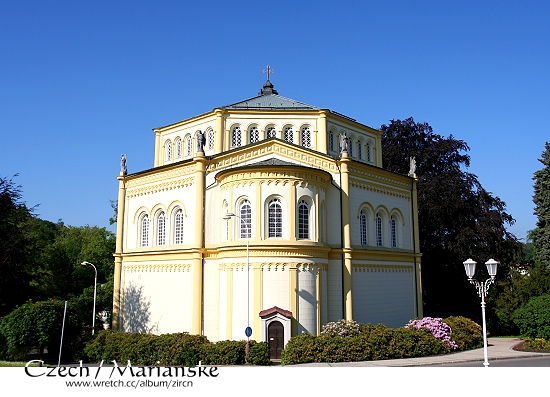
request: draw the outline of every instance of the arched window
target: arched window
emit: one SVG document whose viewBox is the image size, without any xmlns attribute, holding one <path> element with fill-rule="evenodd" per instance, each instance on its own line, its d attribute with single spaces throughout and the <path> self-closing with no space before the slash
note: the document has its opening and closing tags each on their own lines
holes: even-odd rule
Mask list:
<svg viewBox="0 0 550 397">
<path fill-rule="evenodd" d="M 144 215 L 141 220 L 141 236 L 140 243 L 142 247 L 145 247 L 149 245 L 149 217 L 148 215 Z"/>
<path fill-rule="evenodd" d="M 183 220 L 183 211 L 180 207 L 176 212 L 174 218 L 174 243 L 177 244 L 183 244 L 183 233 L 184 229 Z"/>
<path fill-rule="evenodd" d="M 158 217 L 157 220 L 157 245 L 165 245 L 166 243 L 166 224 L 165 213 L 161 212 Z"/>
<path fill-rule="evenodd" d="M 231 136 L 231 146 L 232 148 L 239 147 L 242 145 L 241 135 L 242 135 L 240 127 L 241 126 L 237 126 L 233 128 Z"/>
<path fill-rule="evenodd" d="M 255 143 L 259 141 L 260 139 L 260 134 L 258 128 L 255 126 L 251 128 L 249 132 L 249 142 L 251 143 Z"/>
<path fill-rule="evenodd" d="M 181 138 L 178 137 L 175 142 L 175 159 L 177 160 L 182 158 L 182 143 Z"/>
<path fill-rule="evenodd" d="M 366 146 L 366 160 L 370 163 L 372 161 L 371 158 L 371 150 L 370 143 L 367 143 Z"/>
<path fill-rule="evenodd" d="M 276 131 L 275 127 L 269 127 L 267 131 L 267 138 L 275 138 L 276 136 Z"/>
<path fill-rule="evenodd" d="M 351 158 L 353 155 L 353 144 L 354 144 L 351 138 L 348 138 L 348 154 Z"/>
<path fill-rule="evenodd" d="M 214 149 L 214 132 L 213 130 L 209 130 L 207 134 L 208 138 L 207 137 L 208 143 L 208 150 L 210 150 Z"/>
<path fill-rule="evenodd" d="M 360 237 L 361 245 L 366 245 L 368 244 L 367 235 L 367 218 L 365 212 L 362 210 L 360 214 Z"/>
<path fill-rule="evenodd" d="M 301 200 L 298 206 L 298 239 L 309 239 L 309 205 L 303 200 Z"/>
<path fill-rule="evenodd" d="M 190 135 L 187 135 L 185 138 L 185 155 L 187 156 L 191 156 L 192 154 L 192 140 Z"/>
<path fill-rule="evenodd" d="M 303 127 L 301 131 L 301 145 L 304 147 L 311 148 L 311 133 L 309 127 Z"/>
<path fill-rule="evenodd" d="M 172 159 L 172 144 L 170 140 L 167 140 L 165 143 L 165 157 L 166 161 L 171 161 Z"/>
<path fill-rule="evenodd" d="M 379 247 L 383 245 L 382 226 L 382 218 L 380 214 L 378 213 L 376 216 L 375 223 L 376 221 L 376 243 Z"/>
<path fill-rule="evenodd" d="M 357 153 L 358 159 L 361 160 L 363 156 L 362 155 L 362 143 L 363 142 L 359 141 L 357 143 L 357 150 L 358 148 Z"/>
<path fill-rule="evenodd" d="M 240 206 L 240 239 L 251 239 L 251 212 L 252 214 L 250 202 L 249 200 L 244 200 Z"/>
<path fill-rule="evenodd" d="M 273 199 L 269 202 L 268 209 L 268 237 L 273 238 L 282 238 L 282 207 L 280 199 Z"/>
<path fill-rule="evenodd" d="M 397 224 L 395 217 L 393 216 L 391 216 L 390 224 L 391 246 L 393 248 L 397 248 L 397 231 L 396 229 L 397 227 L 396 222 Z"/>
<path fill-rule="evenodd" d="M 290 143 L 293 143 L 294 139 L 293 128 L 291 127 L 287 127 L 284 129 L 283 138 L 284 140 Z"/>
<path fill-rule="evenodd" d="M 334 147 L 335 147 L 334 142 L 334 133 L 330 132 L 329 135 L 329 150 L 333 151 L 335 150 Z"/>
</svg>

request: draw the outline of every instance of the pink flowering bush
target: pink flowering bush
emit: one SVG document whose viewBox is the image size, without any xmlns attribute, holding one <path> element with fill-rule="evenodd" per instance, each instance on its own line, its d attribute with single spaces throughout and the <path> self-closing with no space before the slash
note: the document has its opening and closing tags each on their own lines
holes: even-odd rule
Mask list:
<svg viewBox="0 0 550 397">
<path fill-rule="evenodd" d="M 451 339 L 451 335 L 452 331 L 450 326 L 442 321 L 442 318 L 427 317 L 417 320 L 411 320 L 404 328 L 417 328 L 419 329 L 424 328 L 430 331 L 432 335 L 436 338 L 441 340 L 447 343 L 452 350 L 457 350 L 459 345 Z"/>
</svg>

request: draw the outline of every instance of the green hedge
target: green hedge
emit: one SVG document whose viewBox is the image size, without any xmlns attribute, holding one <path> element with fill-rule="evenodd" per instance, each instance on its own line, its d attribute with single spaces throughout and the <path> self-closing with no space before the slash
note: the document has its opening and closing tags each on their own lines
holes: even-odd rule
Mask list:
<svg viewBox="0 0 550 397">
<path fill-rule="evenodd" d="M 221 341 L 217 343 L 210 342 L 205 336 L 191 335 L 187 333 L 181 333 L 157 335 L 138 333 L 125 333 L 121 331 L 106 330 L 99 333 L 96 338 L 89 342 L 84 349 L 84 359 L 89 362 L 97 363 L 103 360 L 106 363 L 116 360 L 120 364 L 126 364 L 128 360 L 134 365 L 141 365 L 154 366 L 159 365 L 180 366 L 197 366 L 200 360 L 204 365 L 242 365 L 246 363 L 245 356 L 245 341 Z M 268 344 L 251 341 L 248 363 L 254 365 L 270 365 Z"/>
<path fill-rule="evenodd" d="M 478 348 L 483 346 L 483 340 L 482 327 L 470 319 L 459 316 L 452 316 L 443 319 L 443 322 L 451 327 L 451 339 L 458 344 L 458 351 L 463 351 Z"/>
<path fill-rule="evenodd" d="M 29 350 L 33 348 L 47 348 L 51 355 L 57 356 L 60 345 L 60 339 L 63 323 L 65 302 L 51 299 L 46 301 L 25 303 L 1 319 L 0 324 L 0 332 L 2 336 L 0 343 L 1 354 L 5 357 L 11 359 L 24 359 Z M 73 303 L 69 302 L 65 319 L 64 336 L 64 346 L 63 351 L 64 355 L 72 355 L 70 348 L 81 336 L 83 327 L 79 312 Z"/>
<path fill-rule="evenodd" d="M 358 335 L 346 337 L 323 335 L 317 337 L 307 334 L 291 338 L 282 353 L 281 363 L 285 365 L 315 362 L 344 362 L 363 361 L 417 357 L 449 353 L 449 345 L 432 336 L 430 332 L 422 329 L 408 329 L 404 328 L 394 329 L 388 328 L 383 325 L 362 325 Z"/>
<path fill-rule="evenodd" d="M 539 338 L 550 339 L 550 294 L 546 294 L 532 298 L 524 305 L 515 311 L 514 310 L 513 319 L 514 323 L 518 326 L 522 337 Z"/>
</svg>

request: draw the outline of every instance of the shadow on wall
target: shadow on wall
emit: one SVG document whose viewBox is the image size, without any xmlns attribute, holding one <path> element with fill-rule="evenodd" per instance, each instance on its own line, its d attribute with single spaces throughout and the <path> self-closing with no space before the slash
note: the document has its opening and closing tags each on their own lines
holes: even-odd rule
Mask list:
<svg viewBox="0 0 550 397">
<path fill-rule="evenodd" d="M 151 306 L 150 299 L 144 296 L 143 286 L 137 286 L 134 282 L 130 282 L 124 292 L 124 331 L 130 333 L 150 333 L 158 329 L 158 324 L 154 324 L 150 327 L 147 325 L 151 322 L 150 304 Z"/>
<path fill-rule="evenodd" d="M 299 303 L 299 306 L 303 311 L 306 310 L 310 312 L 310 315 L 316 313 L 317 305 L 317 301 L 316 297 L 312 295 L 309 291 L 303 289 L 298 291 L 298 297 L 303 301 Z M 298 334 L 299 336 L 302 332 L 306 332 L 313 335 L 317 335 L 316 329 L 307 329 L 300 321 L 298 324 Z M 316 323 L 316 321 L 313 322 Z"/>
</svg>

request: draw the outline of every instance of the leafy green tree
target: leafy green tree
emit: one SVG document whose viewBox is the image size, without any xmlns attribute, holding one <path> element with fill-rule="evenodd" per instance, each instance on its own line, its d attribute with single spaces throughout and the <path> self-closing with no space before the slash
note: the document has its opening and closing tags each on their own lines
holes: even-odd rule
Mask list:
<svg viewBox="0 0 550 397">
<path fill-rule="evenodd" d="M 534 194 L 533 199 L 535 206 L 534 212 L 537 217 L 537 228 L 530 234 L 533 239 L 535 255 L 535 259 L 546 266 L 550 266 L 550 143 L 546 142 L 544 152 L 539 160 L 545 167 L 535 172 L 533 179 L 535 180 L 534 187 Z"/>
<path fill-rule="evenodd" d="M 513 319 L 515 311 L 527 303 L 533 297 L 550 293 L 550 268 L 536 264 L 531 267 L 527 267 L 527 273 L 523 273 L 515 270 L 510 272 L 509 278 L 499 280 L 496 284 L 494 294 L 490 294 L 489 301 L 493 309 L 488 312 L 488 324 L 493 334 L 508 335 L 517 335 L 519 331 L 516 324 Z"/>
<path fill-rule="evenodd" d="M 479 320 L 480 314 L 479 298 L 466 278 L 462 262 L 471 257 L 480 262 L 477 268 L 480 277 L 488 277 L 483 263 L 491 257 L 505 264 L 514 263 L 521 254 L 521 245 L 514 235 L 506 231 L 506 226 L 513 224 L 514 220 L 505 210 L 505 203 L 485 190 L 475 175 L 466 171 L 471 159 L 465 153 L 470 149 L 465 141 L 455 139 L 452 135 L 446 138 L 435 133 L 427 123 L 417 123 L 411 118 L 404 120 L 391 120 L 389 125 L 382 125 L 383 167 L 401 174 L 408 174 L 410 157 L 415 157 L 416 163 L 420 240 L 422 259 L 422 273 L 424 314 L 432 317 L 463 316 Z M 498 278 L 508 277 L 508 266 L 499 266 Z"/>
<path fill-rule="evenodd" d="M 23 358 L 28 351 L 33 348 L 38 348 L 42 355 L 44 348 L 48 348 L 50 354 L 58 353 L 60 344 L 65 302 L 54 300 L 49 300 L 41 302 L 28 302 L 19 307 L 0 320 L 0 333 L 4 336 L 8 349 L 8 356 L 15 358 Z M 68 304 L 64 333 L 64 346 L 68 346 L 79 338 L 82 328 L 82 322 L 78 312 L 72 303 Z"/>
<path fill-rule="evenodd" d="M 34 284 L 41 292 L 41 298 L 49 298 L 66 299 L 80 295 L 86 287 L 93 286 L 95 273 L 91 266 L 82 266 L 81 263 L 85 261 L 94 264 L 97 270 L 97 283 L 102 284 L 106 283 L 108 278 L 113 272 L 113 255 L 115 247 L 115 235 L 104 228 L 85 226 L 81 227 L 67 226 L 61 224 L 55 240 L 45 251 L 41 268 L 42 276 L 39 280 L 34 280 Z"/>
<path fill-rule="evenodd" d="M 39 262 L 39 254 L 44 247 L 51 239 L 53 231 L 51 223 L 37 219 L 33 213 L 34 207 L 30 208 L 23 202 L 21 185 L 16 185 L 13 179 L 0 177 L 0 316 L 7 314 L 17 305 L 25 302 L 35 294 L 31 283 Z"/>
<path fill-rule="evenodd" d="M 546 294 L 531 298 L 526 304 L 517 309 L 514 313 L 513 320 L 519 328 L 520 332 L 523 337 L 542 338 L 550 340 L 550 294 Z"/>
</svg>

